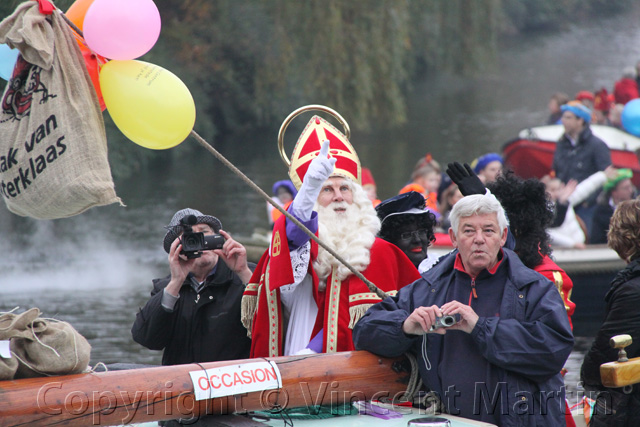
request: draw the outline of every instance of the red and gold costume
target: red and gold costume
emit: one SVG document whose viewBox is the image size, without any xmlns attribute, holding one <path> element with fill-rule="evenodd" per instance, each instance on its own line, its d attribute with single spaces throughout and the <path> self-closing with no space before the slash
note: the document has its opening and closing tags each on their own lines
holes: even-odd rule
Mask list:
<svg viewBox="0 0 640 427">
<path fill-rule="evenodd" d="M 283 322 L 279 288 L 294 281 L 285 229 L 285 218 L 280 218 L 274 228 L 271 249 L 263 255 L 244 294 L 243 301 L 243 322 L 246 326 L 251 325 L 251 357 L 270 357 L 283 355 Z M 333 274 L 328 277 L 325 292 L 318 291 L 319 279 L 312 266 L 318 251 L 318 244 L 311 240 L 311 261 L 307 272 L 312 276 L 314 298 L 318 308 L 318 314 L 312 336 L 314 336 L 323 328 L 322 352 L 333 352 L 354 350 L 351 333 L 351 329 L 368 308 L 381 300 L 376 294 L 371 292 L 363 282 L 354 275 L 349 275 L 343 282 L 332 278 Z M 361 273 L 369 280 L 389 295 L 395 295 L 398 289 L 419 279 L 419 273 L 403 252 L 395 246 L 377 237 L 371 249 L 370 265 Z"/>
<path fill-rule="evenodd" d="M 560 294 L 564 302 L 565 309 L 566 309 L 570 324 L 572 329 L 572 324 L 571 317 L 575 310 L 575 303 L 570 300 L 573 286 L 573 282 L 563 269 L 558 266 L 547 254 L 540 264 L 534 268 L 534 270 L 546 277 L 553 283 L 554 283 Z"/>
<path fill-rule="evenodd" d="M 242 321 L 249 331 L 252 339 L 251 357 L 284 356 L 285 327 L 280 292 L 280 287 L 295 283 L 287 233 L 286 217 L 282 217 L 275 223 L 270 247 L 261 258 L 245 291 L 242 303 Z M 312 265 L 318 254 L 318 244 L 311 239 L 310 260 L 306 271 L 312 283 L 312 296 L 318 309 L 310 339 L 314 337 L 322 330 L 322 352 L 333 352 L 354 350 L 351 329 L 371 305 L 382 300 L 355 275 L 350 273 L 344 280 L 337 279 L 334 268 L 326 279 L 326 289 L 319 290 L 320 280 Z M 289 175 L 296 188 L 300 189 L 311 163 L 321 152 L 321 141 L 330 140 L 329 153 L 336 161 L 332 175 L 339 175 L 360 185 L 362 171 L 358 157 L 346 136 L 324 119 L 314 115 L 303 131 L 295 146 L 289 168 Z M 395 295 L 398 289 L 420 278 L 416 268 L 399 248 L 376 237 L 369 251 L 369 263 L 361 274 L 388 295 Z"/>
</svg>

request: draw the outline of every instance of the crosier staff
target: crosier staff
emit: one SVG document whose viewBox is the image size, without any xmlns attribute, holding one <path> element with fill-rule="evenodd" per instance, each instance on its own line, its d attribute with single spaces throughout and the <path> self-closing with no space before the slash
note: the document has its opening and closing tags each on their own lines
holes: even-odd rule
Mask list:
<svg viewBox="0 0 640 427">
<path fill-rule="evenodd" d="M 321 240 L 303 224 L 288 212 L 276 203 L 259 187 L 242 172 L 223 156 L 212 146 L 198 134 L 193 129 L 190 134 L 199 143 L 246 183 L 250 187 L 297 226 L 311 239 L 323 248 L 345 266 L 368 287 L 370 291 L 374 293 L 382 299 L 386 298 L 388 295 L 365 277 L 331 248 Z M 293 119 L 303 112 L 315 110 L 326 112 L 336 118 L 343 126 L 345 130 L 345 135 L 348 139 L 350 135 L 350 129 L 347 123 L 342 116 L 332 109 L 328 107 L 320 105 L 309 105 L 297 109 L 288 116 L 283 123 L 280 129 L 278 139 L 278 145 L 280 154 L 287 167 L 291 164 L 283 149 L 284 132 Z"/>
</svg>

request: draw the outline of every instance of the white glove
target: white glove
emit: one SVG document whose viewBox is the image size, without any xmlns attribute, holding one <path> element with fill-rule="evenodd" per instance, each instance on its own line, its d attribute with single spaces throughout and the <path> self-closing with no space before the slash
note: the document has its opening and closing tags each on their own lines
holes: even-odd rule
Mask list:
<svg viewBox="0 0 640 427">
<path fill-rule="evenodd" d="M 294 213 L 304 221 L 308 221 L 311 217 L 315 203 L 325 181 L 330 177 L 333 172 L 337 158 L 328 157 L 330 141 L 324 140 L 319 155 L 312 160 L 304 177 L 302 185 L 292 203 L 292 209 Z"/>
</svg>

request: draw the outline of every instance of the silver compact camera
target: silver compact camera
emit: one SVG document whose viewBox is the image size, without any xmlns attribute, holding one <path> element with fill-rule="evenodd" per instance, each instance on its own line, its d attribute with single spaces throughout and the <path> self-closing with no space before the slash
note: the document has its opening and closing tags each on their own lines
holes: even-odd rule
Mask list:
<svg viewBox="0 0 640 427">
<path fill-rule="evenodd" d="M 447 315 L 440 317 L 436 318 L 436 322 L 432 325 L 429 331 L 433 331 L 437 329 L 446 328 L 450 327 L 456 324 L 457 320 L 455 316 L 453 315 Z"/>
</svg>

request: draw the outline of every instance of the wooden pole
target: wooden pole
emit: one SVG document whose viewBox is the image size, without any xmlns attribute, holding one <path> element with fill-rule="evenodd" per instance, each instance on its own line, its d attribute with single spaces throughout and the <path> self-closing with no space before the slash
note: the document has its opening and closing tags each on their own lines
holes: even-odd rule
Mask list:
<svg viewBox="0 0 640 427">
<path fill-rule="evenodd" d="M 221 154 L 208 142 L 193 130 L 189 133 L 196 141 L 219 160 L 240 178 L 244 182 L 293 223 L 311 239 L 328 252 L 346 267 L 368 287 L 370 291 L 382 299 L 385 299 L 388 295 L 365 277 L 362 273 L 357 270 L 342 257 L 338 254 L 330 247 L 316 236 L 303 224 L 288 212 L 276 203 L 260 188 Z"/>
<path fill-rule="evenodd" d="M 400 359 L 383 358 L 364 351 L 205 363 L 39 378 L 34 378 L 0 382 L 0 424 L 7 427 L 24 426 L 65 426 L 114 425 L 174 419 L 196 419 L 208 414 L 225 414 L 257 410 L 270 410 L 277 406 L 288 408 L 318 405 L 340 405 L 345 402 L 391 397 L 399 398 L 406 389 L 409 373 L 399 371 Z M 189 372 L 260 361 L 273 360 L 281 373 L 283 388 L 197 401 Z"/>
</svg>

